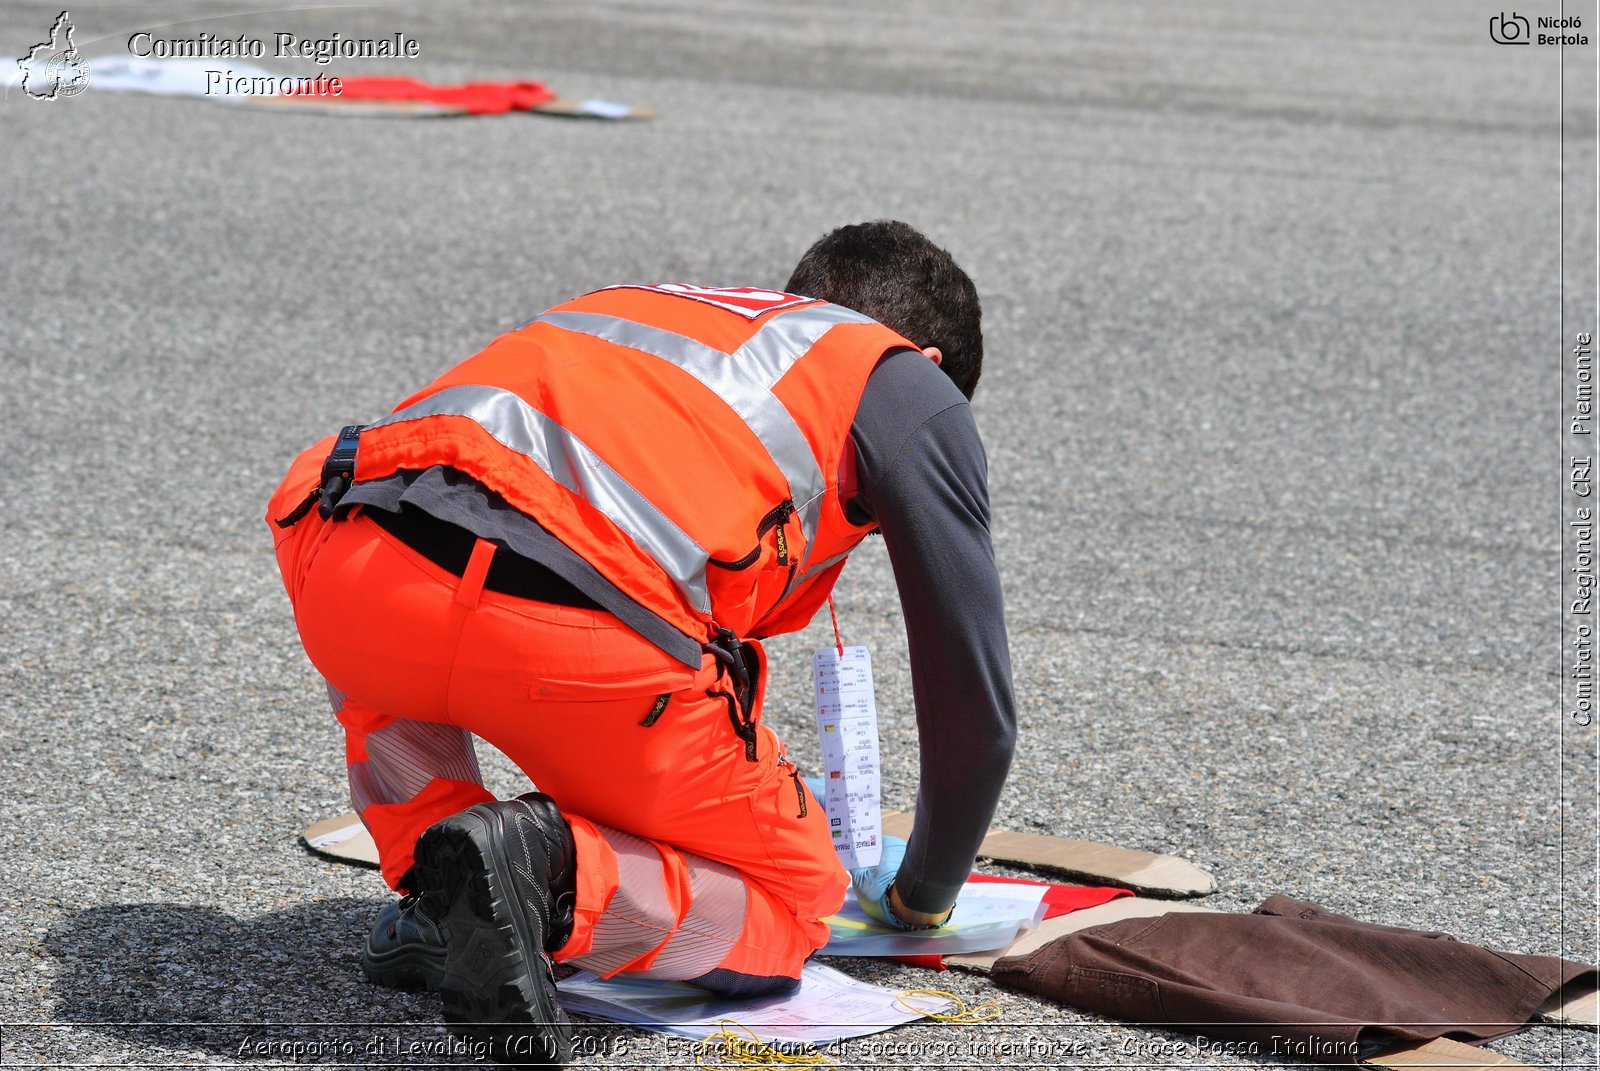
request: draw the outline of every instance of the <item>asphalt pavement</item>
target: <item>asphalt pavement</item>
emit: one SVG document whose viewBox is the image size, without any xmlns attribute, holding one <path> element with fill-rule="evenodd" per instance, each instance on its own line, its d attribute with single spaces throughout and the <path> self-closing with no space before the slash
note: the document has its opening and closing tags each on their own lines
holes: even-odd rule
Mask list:
<svg viewBox="0 0 1600 1071">
<path fill-rule="evenodd" d="M 295 839 L 308 822 L 348 809 L 340 734 L 298 642 L 261 513 L 294 452 L 346 422 L 369 420 L 500 332 L 567 297 L 620 280 L 778 286 L 809 242 L 844 221 L 903 217 L 954 252 L 983 294 L 988 361 L 975 406 L 987 449 L 1022 728 L 998 825 L 1181 855 L 1216 875 L 1215 907 L 1243 911 L 1280 892 L 1375 922 L 1442 931 L 1501 950 L 1596 958 L 1596 729 L 1573 724 L 1562 703 L 1564 339 L 1595 316 L 1595 47 L 1497 46 L 1487 5 L 1273 2 L 767 3 L 399 4 L 258 11 L 245 3 L 98 4 L 70 9 L 84 57 L 126 55 L 130 33 L 411 35 L 421 55 L 401 62 L 259 60 L 282 74 L 397 73 L 438 80 L 541 79 L 569 98 L 603 97 L 659 110 L 650 123 L 528 117 L 353 119 L 94 90 L 45 103 L 11 89 L 0 102 L 0 895 L 0 1063 L 120 1066 L 449 1062 L 435 1001 L 367 986 L 358 970 L 360 941 L 387 892 L 376 875 L 309 857 Z M 870 1064 L 1042 1066 L 1039 1045 L 1082 1043 L 1076 1062 L 1112 1067 L 1265 1065 L 1202 1052 L 1190 1037 L 1135 1027 L 999 990 L 975 975 L 832 961 L 852 975 L 902 988 L 932 984 L 1001 1005 L 997 1024 L 911 1027 L 886 1036 Z M 912 806 L 917 758 L 903 630 L 887 557 L 874 545 L 854 558 L 837 595 L 844 637 L 874 650 L 887 806 Z M 807 671 L 811 649 L 831 640 L 825 621 L 776 643 L 769 718 L 802 758 L 816 756 Z M 1540 1028 L 1492 1047 L 1538 1067 L 1595 1066 L 1595 1035 Z M 16 57 L 47 36 L 59 6 L 12 0 L 0 17 L 0 56 Z M 658 1037 L 601 1027 L 593 1067 L 675 1061 Z M 494 788 L 521 792 L 514 770 L 492 761 Z M 981 1058 L 992 1040 L 1035 1058 Z"/>
</svg>

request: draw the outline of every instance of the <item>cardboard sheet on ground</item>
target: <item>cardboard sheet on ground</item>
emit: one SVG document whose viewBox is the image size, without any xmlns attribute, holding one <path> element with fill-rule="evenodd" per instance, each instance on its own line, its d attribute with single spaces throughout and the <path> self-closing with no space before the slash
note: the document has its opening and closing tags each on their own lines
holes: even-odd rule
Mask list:
<svg viewBox="0 0 1600 1071">
<path fill-rule="evenodd" d="M 1100 884 L 1118 885 L 1146 895 L 1184 898 L 1209 894 L 1216 889 L 1213 877 L 1182 858 L 1039 834 L 1014 833 L 991 828 L 980 849 L 979 858 L 1040 868 Z M 905 812 L 887 812 L 882 817 L 884 834 L 909 838 L 914 816 Z"/>
<path fill-rule="evenodd" d="M 1037 834 L 1016 834 L 992 830 L 984 843 L 982 856 L 1003 862 L 1058 871 L 1099 884 L 1114 885 L 1157 896 L 1191 897 L 1211 892 L 1216 887 L 1209 874 L 1178 858 Z M 315 853 L 335 861 L 370 867 L 379 865 L 376 847 L 355 813 L 347 813 L 317 822 L 303 830 L 301 842 Z M 882 816 L 884 833 L 903 837 L 910 833 L 911 815 L 904 812 L 887 812 Z"/>
<path fill-rule="evenodd" d="M 936 930 L 910 932 L 894 931 L 875 922 L 862 911 L 851 889 L 841 910 L 826 919 L 831 937 L 819 954 L 830 956 L 880 957 L 950 954 L 1012 947 L 1019 934 L 1039 926 L 1045 913 L 1046 886 L 975 883 L 964 884 L 949 922 Z"/>
<path fill-rule="evenodd" d="M 1445 1038 L 1440 1038 L 1423 1044 L 1400 1047 L 1377 1055 L 1364 1062 L 1371 1065 L 1406 1071 L 1411 1069 L 1440 1068 L 1455 1071 L 1497 1071 L 1501 1069 L 1532 1069 L 1529 1065 L 1486 1049 Z"/>
<path fill-rule="evenodd" d="M 373 868 L 380 866 L 376 845 L 358 816 L 352 812 L 315 822 L 301 833 L 301 843 L 316 854 L 338 862 Z"/>
<path fill-rule="evenodd" d="M 1556 1025 L 1569 1025 L 1593 1029 L 1600 1028 L 1600 989 L 1575 983 L 1557 992 L 1538 1010 L 1538 1020 Z"/>
<path fill-rule="evenodd" d="M 767 1043 L 820 1045 L 876 1033 L 923 1018 L 926 1012 L 944 1011 L 950 1003 L 918 995 L 915 1004 L 924 1011 L 912 1011 L 892 989 L 861 982 L 813 960 L 804 966 L 800 988 L 795 994 L 740 1000 L 721 999 L 686 983 L 618 976 L 605 981 L 585 971 L 558 982 L 559 999 L 566 1011 L 700 1040 L 724 1028 L 742 1028 Z"/>
</svg>

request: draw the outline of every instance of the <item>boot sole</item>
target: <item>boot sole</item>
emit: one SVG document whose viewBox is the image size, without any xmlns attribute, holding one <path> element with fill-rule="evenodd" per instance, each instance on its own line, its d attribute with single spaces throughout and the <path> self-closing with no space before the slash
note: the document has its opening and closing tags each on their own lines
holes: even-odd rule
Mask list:
<svg viewBox="0 0 1600 1071">
<path fill-rule="evenodd" d="M 446 972 L 447 956 L 443 949 L 423 950 L 412 948 L 401 948 L 385 954 L 375 953 L 369 947 L 364 953 L 362 965 L 363 972 L 368 981 L 374 984 L 399 990 L 432 992 L 437 991 Z"/>
<path fill-rule="evenodd" d="M 541 935 L 534 930 L 511 879 L 512 869 L 503 847 L 503 820 L 494 811 L 468 810 L 430 827 L 419 840 L 415 852 L 418 879 L 449 949 L 438 989 L 444 1008 L 444 1020 L 471 1039 L 486 1042 L 497 1061 L 559 1067 L 573 1057 L 573 1024 L 557 1002 L 552 966 Z"/>
</svg>

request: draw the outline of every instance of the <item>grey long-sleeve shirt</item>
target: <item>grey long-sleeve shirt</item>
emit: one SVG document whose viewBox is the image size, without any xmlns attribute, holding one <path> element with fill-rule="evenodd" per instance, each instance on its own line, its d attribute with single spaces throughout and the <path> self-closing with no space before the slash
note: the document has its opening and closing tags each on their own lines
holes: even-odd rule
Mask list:
<svg viewBox="0 0 1600 1071">
<path fill-rule="evenodd" d="M 1010 765 L 1016 728 L 1011 673 L 999 580 L 990 537 L 986 458 L 968 402 L 933 362 L 913 350 L 887 356 L 870 376 L 850 432 L 857 452 L 857 492 L 846 508 L 853 522 L 878 524 L 894 571 L 908 633 L 920 752 L 920 776 L 915 825 L 897 881 L 902 901 L 911 909 L 937 914 L 953 903 L 992 818 Z M 588 598 L 690 665 L 699 665 L 699 645 L 646 611 L 531 519 L 459 472 L 436 468 L 357 484 L 342 500 L 341 509 L 359 504 L 395 513 L 407 505 L 503 545 L 549 569 Z"/>
<path fill-rule="evenodd" d="M 937 913 L 953 903 L 992 819 L 1012 758 L 1016 721 L 1000 584 L 991 543 L 986 459 L 969 404 L 952 382 L 926 357 L 908 350 L 885 359 L 870 377 L 850 433 L 857 450 L 858 496 L 849 505 L 852 521 L 870 516 L 879 526 L 894 572 L 907 630 L 919 740 L 920 775 L 913 833 L 897 881 L 902 901 L 913 910 Z"/>
</svg>

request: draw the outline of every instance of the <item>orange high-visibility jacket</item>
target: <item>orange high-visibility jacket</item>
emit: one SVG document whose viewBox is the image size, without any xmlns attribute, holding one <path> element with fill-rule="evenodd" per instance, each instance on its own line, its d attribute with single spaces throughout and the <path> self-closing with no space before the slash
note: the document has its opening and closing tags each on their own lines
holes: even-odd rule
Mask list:
<svg viewBox="0 0 1600 1071">
<path fill-rule="evenodd" d="M 871 529 L 848 522 L 838 492 L 841 455 L 868 375 L 885 353 L 914 346 L 899 334 L 852 310 L 811 299 L 749 288 L 715 289 L 672 285 L 610 287 L 555 307 L 453 368 L 361 434 L 354 475 L 357 482 L 442 464 L 466 473 L 530 516 L 645 607 L 692 638 L 704 642 L 718 628 L 757 638 L 803 627 L 825 600 L 848 554 Z"/>
</svg>

